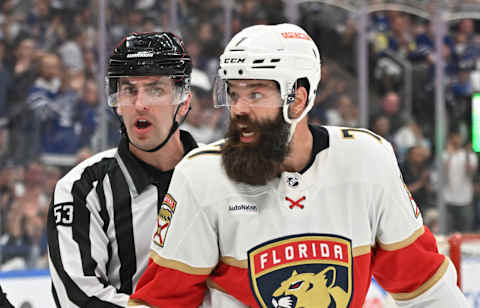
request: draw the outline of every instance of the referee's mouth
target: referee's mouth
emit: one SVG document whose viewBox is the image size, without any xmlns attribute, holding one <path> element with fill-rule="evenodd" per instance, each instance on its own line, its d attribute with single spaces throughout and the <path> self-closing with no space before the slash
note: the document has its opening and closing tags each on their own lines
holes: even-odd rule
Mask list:
<svg viewBox="0 0 480 308">
<path fill-rule="evenodd" d="M 151 122 L 145 119 L 137 119 L 134 124 L 134 130 L 136 134 L 142 135 L 147 133 L 152 130 L 153 126 Z"/>
<path fill-rule="evenodd" d="M 135 127 L 139 129 L 144 129 L 152 125 L 151 124 L 149 121 L 145 120 L 141 119 L 143 120 L 137 120 L 135 123 Z"/>
</svg>

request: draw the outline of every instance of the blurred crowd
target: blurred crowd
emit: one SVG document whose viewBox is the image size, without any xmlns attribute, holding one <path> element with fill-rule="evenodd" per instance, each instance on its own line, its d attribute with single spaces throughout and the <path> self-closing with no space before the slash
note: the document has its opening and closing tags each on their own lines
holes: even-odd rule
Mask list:
<svg viewBox="0 0 480 308">
<path fill-rule="evenodd" d="M 74 165 L 98 151 L 102 142 L 113 148 L 120 138 L 118 119 L 104 103 L 99 86 L 105 77 L 98 74 L 100 61 L 98 46 L 105 46 L 107 56 L 118 41 L 129 32 L 168 31 L 174 19 L 178 25 L 177 33 L 183 37 L 194 64 L 192 76 L 193 108 L 182 128 L 188 130 L 200 143 L 208 143 L 223 137 L 228 120 L 225 110 L 212 108 L 212 85 L 226 33 L 223 1 L 178 0 L 175 19 L 171 16 L 170 1 L 126 0 L 107 1 L 107 35 L 105 43 L 99 41 L 97 0 L 3 0 L 0 5 L 0 270 L 46 267 L 46 215 L 55 182 Z M 434 88 L 435 48 L 431 25 L 428 20 L 398 12 L 377 12 L 369 16 L 370 129 L 393 143 L 405 182 L 421 210 L 425 221 L 434 231 L 438 231 L 438 214 L 436 207 L 439 175 L 434 170 Z M 469 123 L 471 95 L 475 91 L 474 78 L 480 67 L 480 23 L 467 19 L 450 24 L 442 52 L 445 64 L 449 132 L 444 161 L 446 171 L 444 197 L 448 205 L 450 220 L 449 231 L 480 231 L 480 177 L 477 154 L 471 151 Z M 299 5 L 299 24 L 310 33 L 319 46 L 322 57 L 322 78 L 315 104 L 309 119 L 311 123 L 359 127 L 356 68 L 357 21 L 350 13 L 334 7 L 312 2 Z M 275 0 L 233 0 L 231 27 L 232 34 L 249 25 L 287 22 L 284 2 Z M 411 72 L 413 90 L 406 94 L 405 76 Z M 106 134 L 100 130 L 101 118 L 106 121 Z M 404 99 L 411 94 L 412 105 L 408 109 Z M 407 72 L 406 65 L 413 68 Z"/>
<path fill-rule="evenodd" d="M 438 193 L 442 193 L 447 209 L 447 232 L 480 232 L 480 172 L 478 166 L 478 154 L 472 151 L 472 131 L 471 118 L 472 94 L 480 92 L 480 22 L 470 19 L 462 19 L 448 24 L 446 34 L 443 38 L 441 53 L 436 52 L 433 22 L 424 18 L 398 11 L 382 11 L 369 14 L 367 30 L 368 47 L 369 95 L 369 129 L 391 142 L 396 153 L 405 183 L 421 211 L 425 222 L 435 233 L 439 233 Z M 357 42 L 358 34 L 357 19 L 346 11 L 336 7 L 311 2 L 301 5 L 303 25 L 318 43 L 325 63 L 322 67 L 323 76 L 316 102 L 310 120 L 315 123 L 345 126 L 359 126 L 359 117 L 356 80 L 349 80 L 349 75 L 356 76 Z M 447 138 L 443 158 L 444 175 L 440 178 L 435 163 L 435 90 L 435 69 L 439 53 L 443 59 L 444 80 L 447 115 L 446 132 Z M 443 191 L 439 191 L 439 180 L 444 181 Z"/>
</svg>

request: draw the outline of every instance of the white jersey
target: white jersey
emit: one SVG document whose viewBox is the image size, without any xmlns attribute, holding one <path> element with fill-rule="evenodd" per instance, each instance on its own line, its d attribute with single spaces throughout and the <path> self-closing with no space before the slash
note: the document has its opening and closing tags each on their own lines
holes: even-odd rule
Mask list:
<svg viewBox="0 0 480 308">
<path fill-rule="evenodd" d="M 446 185 L 443 192 L 444 198 L 449 205 L 460 206 L 470 205 L 473 201 L 474 195 L 473 178 L 466 169 L 472 169 L 476 170 L 478 165 L 478 159 L 476 154 L 465 149 L 460 149 L 451 154 L 447 152 L 444 153 L 444 161 L 448 163 L 446 173 Z M 468 154 L 468 160 L 466 159 Z"/>
<path fill-rule="evenodd" d="M 167 215 L 159 215 L 158 229 L 152 245 L 152 263 L 140 281 L 131 303 L 145 303 L 157 307 L 175 307 L 179 296 L 183 297 L 183 307 L 197 307 L 203 296 L 204 289 L 182 293 L 183 287 L 190 290 L 206 281 L 210 290 L 203 306 L 221 307 L 327 307 L 334 302 L 337 307 L 361 307 L 373 273 L 377 279 L 397 300 L 405 302 L 418 298 L 444 277 L 449 265 L 448 260 L 437 252 L 433 236 L 424 226 L 418 209 L 402 180 L 391 144 L 367 130 L 335 127 L 311 127 L 314 138 L 312 160 L 305 172 L 283 172 L 280 177 L 263 186 L 252 186 L 231 181 L 224 171 L 220 154 L 222 142 L 199 148 L 191 152 L 175 169 L 169 192 L 162 205 Z M 165 280 L 176 287 L 164 289 Z M 308 306 L 308 303 L 321 303 L 325 305 Z"/>
</svg>

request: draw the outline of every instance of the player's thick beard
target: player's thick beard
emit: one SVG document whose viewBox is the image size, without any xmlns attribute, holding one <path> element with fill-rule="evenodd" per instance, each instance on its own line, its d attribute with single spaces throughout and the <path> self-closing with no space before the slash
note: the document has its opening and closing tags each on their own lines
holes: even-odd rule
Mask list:
<svg viewBox="0 0 480 308">
<path fill-rule="evenodd" d="M 229 177 L 233 180 L 251 185 L 265 185 L 267 182 L 276 177 L 281 173 L 281 166 L 288 154 L 289 150 L 288 141 L 290 125 L 284 121 L 281 112 L 275 119 L 261 122 L 252 121 L 248 116 L 240 116 L 231 119 L 230 125 L 226 135 L 227 140 L 222 150 L 222 157 L 224 169 Z M 250 129 L 254 130 L 258 136 L 256 141 L 251 144 L 245 144 L 239 141 L 241 132 L 238 128 L 238 122 L 248 125 Z"/>
</svg>

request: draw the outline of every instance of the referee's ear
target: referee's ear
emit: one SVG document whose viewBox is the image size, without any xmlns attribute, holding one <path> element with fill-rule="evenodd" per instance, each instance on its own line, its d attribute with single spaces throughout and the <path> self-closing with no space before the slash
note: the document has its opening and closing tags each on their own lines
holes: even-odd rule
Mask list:
<svg viewBox="0 0 480 308">
<path fill-rule="evenodd" d="M 186 97 L 180 104 L 179 110 L 178 111 L 178 115 L 181 115 L 179 116 L 184 117 L 191 108 L 191 104 L 192 94 L 190 91 Z"/>
</svg>

